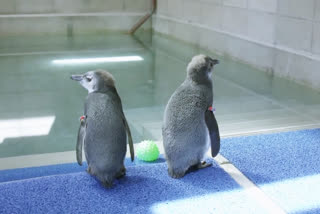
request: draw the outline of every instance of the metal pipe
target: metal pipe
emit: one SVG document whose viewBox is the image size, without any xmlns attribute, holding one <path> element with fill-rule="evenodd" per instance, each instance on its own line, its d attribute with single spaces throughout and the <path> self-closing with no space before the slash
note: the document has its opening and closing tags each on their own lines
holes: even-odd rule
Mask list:
<svg viewBox="0 0 320 214">
<path fill-rule="evenodd" d="M 137 29 L 142 25 L 152 16 L 156 9 L 157 4 L 157 0 L 152 0 L 152 11 L 148 14 L 147 14 L 140 19 L 129 31 L 129 34 L 134 34 Z"/>
</svg>

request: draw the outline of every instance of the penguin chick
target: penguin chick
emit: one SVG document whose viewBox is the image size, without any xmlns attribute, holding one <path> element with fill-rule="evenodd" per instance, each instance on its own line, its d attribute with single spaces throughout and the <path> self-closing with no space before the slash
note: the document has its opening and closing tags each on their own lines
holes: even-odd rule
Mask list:
<svg viewBox="0 0 320 214">
<path fill-rule="evenodd" d="M 82 86 L 88 90 L 88 96 L 86 97 L 84 109 L 84 116 L 82 117 L 78 135 L 76 150 L 78 164 L 82 166 L 82 145 L 84 145 L 84 150 L 88 166 L 87 172 L 92 175 L 96 176 L 103 186 L 107 187 L 111 187 L 114 179 L 125 175 L 124 159 L 126 152 L 126 140 L 128 134 L 128 138 L 132 162 L 134 159 L 134 152 L 132 139 L 130 130 L 122 108 L 121 100 L 116 90 L 113 76 L 109 72 L 101 70 L 97 70 L 95 71 L 90 71 L 81 75 L 72 75 L 71 79 L 79 82 Z"/>
<path fill-rule="evenodd" d="M 205 55 L 199 55 L 193 57 L 187 68 L 187 76 L 184 82 L 178 87 L 169 100 L 165 110 L 162 130 L 163 142 L 169 175 L 174 178 L 179 178 L 184 176 L 188 169 L 193 168 L 199 169 L 212 165 L 202 162 L 206 152 L 211 144 L 211 153 L 213 157 L 218 154 L 220 147 L 220 138 L 218 125 L 213 112 L 209 110 L 213 102 L 212 82 L 211 77 L 214 65 L 220 62 Z"/>
</svg>

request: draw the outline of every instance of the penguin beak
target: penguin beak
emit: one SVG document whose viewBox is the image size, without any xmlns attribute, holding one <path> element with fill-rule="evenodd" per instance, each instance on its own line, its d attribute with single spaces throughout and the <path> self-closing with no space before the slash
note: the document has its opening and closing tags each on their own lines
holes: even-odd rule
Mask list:
<svg viewBox="0 0 320 214">
<path fill-rule="evenodd" d="M 212 67 L 217 64 L 219 64 L 219 60 L 217 59 L 212 59 L 211 57 L 207 56 L 206 60 L 209 62 Z"/>
<path fill-rule="evenodd" d="M 213 59 L 209 60 L 213 63 L 213 65 L 219 64 L 219 60 L 215 59 Z"/>
<path fill-rule="evenodd" d="M 83 79 L 83 75 L 71 75 L 70 79 L 71 78 L 73 80 L 77 81 L 81 81 Z"/>
</svg>

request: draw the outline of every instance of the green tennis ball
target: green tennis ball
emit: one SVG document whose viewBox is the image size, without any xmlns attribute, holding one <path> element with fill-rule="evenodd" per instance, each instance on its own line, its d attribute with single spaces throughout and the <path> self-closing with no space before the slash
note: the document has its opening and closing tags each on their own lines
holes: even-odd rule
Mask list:
<svg viewBox="0 0 320 214">
<path fill-rule="evenodd" d="M 151 140 L 145 140 L 138 144 L 136 148 L 137 154 L 138 159 L 149 162 L 157 160 L 159 156 L 159 150 L 155 142 Z"/>
</svg>

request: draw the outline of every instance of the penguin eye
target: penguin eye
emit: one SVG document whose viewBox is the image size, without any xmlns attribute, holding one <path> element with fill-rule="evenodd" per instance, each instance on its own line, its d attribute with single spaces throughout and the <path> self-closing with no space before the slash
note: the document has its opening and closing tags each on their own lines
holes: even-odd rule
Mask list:
<svg viewBox="0 0 320 214">
<path fill-rule="evenodd" d="M 86 76 L 87 81 L 89 82 L 93 79 L 92 78 L 91 76 Z"/>
</svg>

